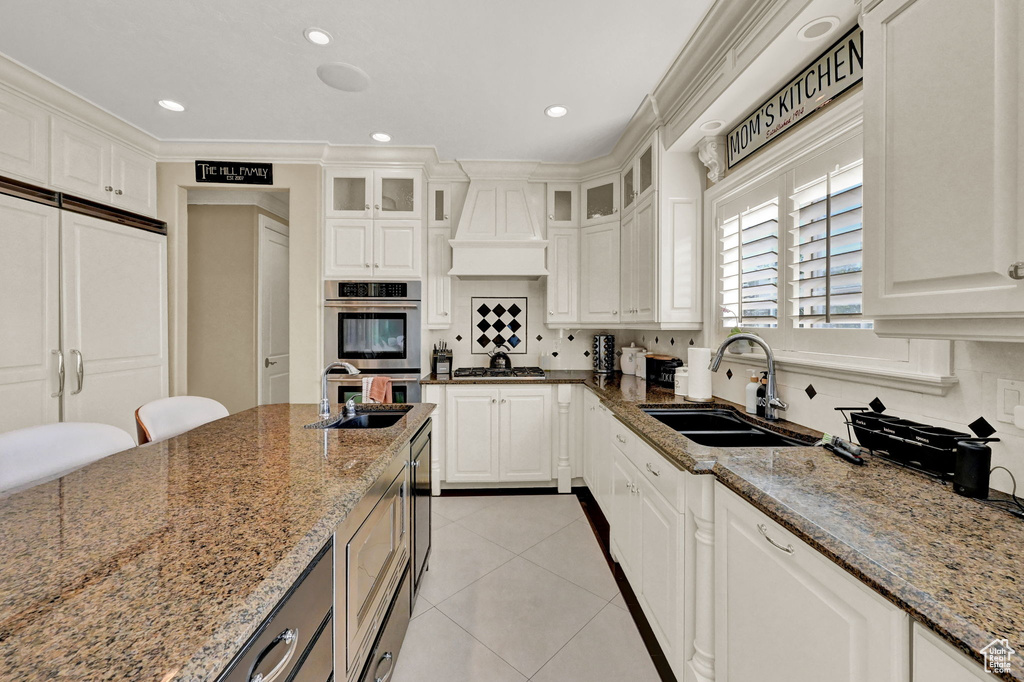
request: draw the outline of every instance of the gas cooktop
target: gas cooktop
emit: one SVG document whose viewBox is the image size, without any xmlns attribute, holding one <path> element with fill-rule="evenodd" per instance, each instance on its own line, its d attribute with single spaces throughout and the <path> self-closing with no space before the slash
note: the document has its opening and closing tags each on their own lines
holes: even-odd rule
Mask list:
<svg viewBox="0 0 1024 682">
<path fill-rule="evenodd" d="M 493 379 L 543 379 L 546 377 L 544 370 L 538 367 L 517 367 L 509 369 L 497 369 L 478 367 L 471 368 L 460 368 L 455 370 L 452 378 L 459 379 L 484 378 Z"/>
</svg>

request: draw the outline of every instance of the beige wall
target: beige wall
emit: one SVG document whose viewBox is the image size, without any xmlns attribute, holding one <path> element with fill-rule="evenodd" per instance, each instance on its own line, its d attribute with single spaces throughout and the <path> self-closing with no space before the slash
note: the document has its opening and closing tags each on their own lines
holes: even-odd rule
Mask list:
<svg viewBox="0 0 1024 682">
<path fill-rule="evenodd" d="M 255 406 L 258 400 L 256 358 L 257 319 L 258 235 L 256 206 L 189 205 L 187 214 L 189 234 L 188 246 L 187 377 L 189 394 L 211 398 L 223 403 L 232 414 Z"/>
<path fill-rule="evenodd" d="M 290 396 L 292 402 L 316 403 L 319 398 L 319 377 L 321 366 L 321 255 L 322 195 L 321 168 L 319 164 L 284 164 L 274 163 L 274 187 L 265 189 L 288 190 L 290 195 L 289 238 L 290 368 Z M 186 395 L 190 393 L 188 379 L 188 243 L 189 239 L 187 189 L 238 189 L 230 185 L 195 183 L 194 162 L 158 163 L 158 216 L 168 224 L 168 254 L 170 395 Z"/>
</svg>

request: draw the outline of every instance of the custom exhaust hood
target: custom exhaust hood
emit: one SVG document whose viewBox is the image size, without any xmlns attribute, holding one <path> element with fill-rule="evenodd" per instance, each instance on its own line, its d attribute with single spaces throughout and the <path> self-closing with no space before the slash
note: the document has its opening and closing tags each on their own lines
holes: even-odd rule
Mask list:
<svg viewBox="0 0 1024 682">
<path fill-rule="evenodd" d="M 448 274 L 464 279 L 536 279 L 549 274 L 546 268 L 546 252 L 547 240 L 543 239 L 539 224 L 530 208 L 528 178 L 537 163 L 464 161 L 459 163 L 470 179 L 467 196 L 455 235 L 450 241 L 452 248 L 452 267 Z"/>
</svg>

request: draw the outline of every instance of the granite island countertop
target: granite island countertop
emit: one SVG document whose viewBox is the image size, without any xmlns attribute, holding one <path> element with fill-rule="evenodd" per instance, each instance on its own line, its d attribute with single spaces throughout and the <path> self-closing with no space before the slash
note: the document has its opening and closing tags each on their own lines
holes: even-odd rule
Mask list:
<svg viewBox="0 0 1024 682">
<path fill-rule="evenodd" d="M 0 679 L 200 681 L 215 678 L 297 578 L 366 491 L 427 419 L 434 405 L 416 404 L 394 427 L 369 430 L 306 430 L 302 426 L 317 420 L 317 405 L 279 405 L 257 407 L 200 427 L 178 437 L 118 453 L 58 479 L 0 499 Z"/>
<path fill-rule="evenodd" d="M 678 468 L 696 474 L 712 476 L 974 660 L 983 661 L 979 650 L 997 638 L 1008 638 L 1018 651 L 1024 640 L 1024 521 L 992 506 L 954 494 L 951 486 L 867 454 L 868 466 L 854 467 L 820 447 L 750 448 L 712 448 L 696 444 L 643 412 L 644 406 L 741 407 L 723 400 L 698 405 L 629 375 L 597 375 L 589 371 L 549 371 L 545 380 L 427 379 L 424 383 L 452 384 L 473 383 L 578 383 L 589 387 L 615 416 Z M 816 437 L 821 433 L 787 421 L 768 423 L 750 416 L 751 420 L 788 435 Z M 1010 672 L 993 677 L 1024 682 L 1024 671 L 1019 664 Z"/>
</svg>

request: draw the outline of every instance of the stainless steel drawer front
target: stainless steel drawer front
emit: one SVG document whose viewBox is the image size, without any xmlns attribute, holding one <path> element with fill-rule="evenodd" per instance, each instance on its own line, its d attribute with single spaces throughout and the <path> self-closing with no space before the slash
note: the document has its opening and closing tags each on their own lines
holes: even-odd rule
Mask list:
<svg viewBox="0 0 1024 682">
<path fill-rule="evenodd" d="M 295 671 L 294 676 L 289 682 L 327 682 L 333 671 L 333 620 L 329 619 L 299 669 Z"/>
<path fill-rule="evenodd" d="M 273 614 L 261 627 L 257 636 L 243 650 L 234 663 L 220 679 L 224 682 L 283 682 L 292 671 L 296 663 L 311 642 L 323 620 L 331 610 L 333 602 L 333 569 L 332 552 L 329 550 L 322 554 L 314 567 L 291 592 Z"/>
<path fill-rule="evenodd" d="M 407 571 L 386 620 L 379 638 L 368 660 L 361 682 L 386 682 L 390 679 L 411 618 L 411 579 Z"/>
</svg>

